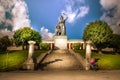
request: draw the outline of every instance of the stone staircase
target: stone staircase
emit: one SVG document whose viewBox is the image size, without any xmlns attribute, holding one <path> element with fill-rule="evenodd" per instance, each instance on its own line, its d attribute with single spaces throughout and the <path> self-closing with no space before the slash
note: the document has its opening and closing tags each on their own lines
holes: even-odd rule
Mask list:
<svg viewBox="0 0 120 80">
<path fill-rule="evenodd" d="M 80 53 L 76 53 L 72 50 L 69 50 L 70 53 L 74 55 L 79 62 L 79 64 L 80 62 L 82 66 L 85 70 L 86 66 L 86 59 L 79 54 Z"/>
<path fill-rule="evenodd" d="M 69 50 L 53 50 L 53 51 L 42 55 L 38 57 L 37 61 L 38 65 L 38 68 L 42 70 L 79 70 L 83 69 L 83 68 L 81 64 L 78 60 L 74 55 L 75 54 L 71 54 Z"/>
</svg>

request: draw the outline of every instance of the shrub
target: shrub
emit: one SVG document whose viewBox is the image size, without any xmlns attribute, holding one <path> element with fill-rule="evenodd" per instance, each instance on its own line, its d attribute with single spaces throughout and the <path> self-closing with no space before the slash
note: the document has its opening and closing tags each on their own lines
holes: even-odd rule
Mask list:
<svg viewBox="0 0 120 80">
<path fill-rule="evenodd" d="M 77 43 L 73 44 L 72 43 L 72 48 L 75 50 L 79 50 L 81 46 L 81 44 Z"/>
<path fill-rule="evenodd" d="M 50 44 L 46 43 L 40 43 L 40 47 L 44 50 L 48 50 L 50 46 Z"/>
</svg>

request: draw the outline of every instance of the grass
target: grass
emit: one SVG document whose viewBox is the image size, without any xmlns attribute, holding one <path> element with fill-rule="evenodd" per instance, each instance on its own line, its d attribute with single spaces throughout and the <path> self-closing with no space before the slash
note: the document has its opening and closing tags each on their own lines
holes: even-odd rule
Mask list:
<svg viewBox="0 0 120 80">
<path fill-rule="evenodd" d="M 98 54 L 98 52 L 96 51 L 92 51 L 92 58 L 98 58 L 99 59 L 97 63 L 100 69 L 111 70 L 115 70 L 120 69 L 120 55 L 115 55 L 115 53 L 114 52 L 110 52 L 104 51 L 102 55 Z M 76 53 L 78 53 L 84 57 L 85 57 L 85 50 L 75 50 Z"/>
<path fill-rule="evenodd" d="M 116 70 L 114 69 L 120 69 L 120 55 L 106 54 L 100 55 L 96 54 L 98 55 L 93 55 L 93 58 L 99 58 L 98 62 L 97 63 L 100 68 L 101 69 L 114 70 L 112 69 Z"/>
<path fill-rule="evenodd" d="M 74 50 L 74 51 L 84 57 L 85 57 L 85 50 Z"/>
<path fill-rule="evenodd" d="M 28 54 L 28 51 L 8 51 L 10 52 L 5 52 L 1 54 L 0 55 L 0 71 L 7 71 L 16 70 L 22 67 L 23 64 L 27 58 Z M 35 51 L 34 56 L 36 58 L 42 53 L 47 52 L 44 50 L 37 50 L 39 51 Z"/>
</svg>

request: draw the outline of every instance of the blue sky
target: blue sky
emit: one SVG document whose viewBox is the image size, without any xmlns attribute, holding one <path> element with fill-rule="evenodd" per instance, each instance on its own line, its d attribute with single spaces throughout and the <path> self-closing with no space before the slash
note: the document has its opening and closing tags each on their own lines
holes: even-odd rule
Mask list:
<svg viewBox="0 0 120 80">
<path fill-rule="evenodd" d="M 108 23 L 108 24 L 115 34 L 120 34 L 120 4 L 119 6 L 120 0 L 0 0 L 0 37 L 7 35 L 9 35 L 9 37 L 11 32 L 11 36 L 11 38 L 15 30 L 28 26 L 26 27 L 30 27 L 33 29 L 37 30 L 41 34 L 43 39 L 52 40 L 55 32 L 55 28 L 59 20 L 59 18 L 64 12 L 68 17 L 68 18 L 66 22 L 66 26 L 67 30 L 66 32 L 69 39 L 82 39 L 82 36 L 85 28 L 87 24 L 96 20 L 102 20 Z"/>
<path fill-rule="evenodd" d="M 85 28 L 88 23 L 96 20 L 100 20 L 102 15 L 103 15 L 103 9 L 101 5 L 103 1 L 103 3 L 106 3 L 102 0 L 101 0 L 101 4 L 100 5 L 100 0 L 25 0 L 25 1 L 27 4 L 29 13 L 29 17 L 31 21 L 31 27 L 36 30 L 40 32 L 44 37 L 48 37 L 53 35 L 55 30 L 55 27 L 61 14 L 64 13 L 68 15 L 68 19 L 66 23 L 66 33 L 69 39 L 82 39 L 83 32 Z M 107 1 L 109 0 L 105 0 Z"/>
</svg>

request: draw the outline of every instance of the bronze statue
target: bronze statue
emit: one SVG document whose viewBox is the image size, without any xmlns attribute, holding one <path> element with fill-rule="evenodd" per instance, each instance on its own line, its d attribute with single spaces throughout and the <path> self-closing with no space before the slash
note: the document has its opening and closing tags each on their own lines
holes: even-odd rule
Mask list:
<svg viewBox="0 0 120 80">
<path fill-rule="evenodd" d="M 62 36 L 66 35 L 66 31 L 65 22 L 66 21 L 68 17 L 67 16 L 64 20 L 64 18 L 61 14 L 60 19 L 56 27 L 55 32 L 56 37 L 57 36 L 61 36 L 62 34 Z M 65 15 L 65 14 L 64 13 L 64 15 Z"/>
</svg>

